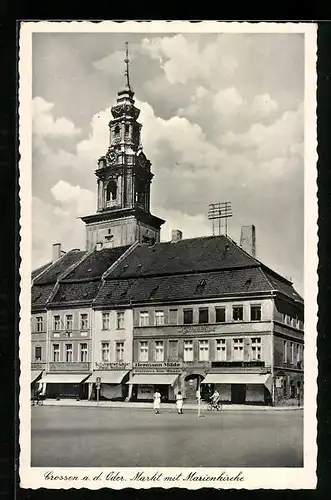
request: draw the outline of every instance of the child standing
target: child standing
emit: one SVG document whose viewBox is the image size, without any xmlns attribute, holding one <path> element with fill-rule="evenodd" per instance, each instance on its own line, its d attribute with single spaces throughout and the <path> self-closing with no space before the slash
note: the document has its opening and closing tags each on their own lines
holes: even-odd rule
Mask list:
<svg viewBox="0 0 331 500">
<path fill-rule="evenodd" d="M 160 413 L 161 395 L 158 389 L 157 388 L 153 396 L 154 404 L 153 403 L 155 414 L 159 414 Z"/>
</svg>

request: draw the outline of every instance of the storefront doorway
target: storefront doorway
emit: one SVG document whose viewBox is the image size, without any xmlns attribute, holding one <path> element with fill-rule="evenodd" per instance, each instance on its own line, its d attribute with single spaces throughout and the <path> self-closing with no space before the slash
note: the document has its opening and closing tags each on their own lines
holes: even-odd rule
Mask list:
<svg viewBox="0 0 331 500">
<path fill-rule="evenodd" d="M 204 378 L 200 375 L 196 374 L 190 374 L 192 375 L 188 375 L 185 379 L 185 397 L 186 401 L 196 401 L 197 397 L 197 391 L 201 389 L 200 388 L 201 380 Z"/>
<path fill-rule="evenodd" d="M 231 402 L 235 404 L 241 404 L 245 403 L 246 397 L 246 384 L 232 384 L 231 387 Z"/>
</svg>

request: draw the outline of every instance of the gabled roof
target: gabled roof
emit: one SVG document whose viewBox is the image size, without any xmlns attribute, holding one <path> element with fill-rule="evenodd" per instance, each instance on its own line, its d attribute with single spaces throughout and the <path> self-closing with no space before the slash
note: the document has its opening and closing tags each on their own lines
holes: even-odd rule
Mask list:
<svg viewBox="0 0 331 500">
<path fill-rule="evenodd" d="M 48 262 L 50 263 L 45 264 L 42 266 L 32 271 L 31 276 L 32 279 L 36 278 L 36 277 L 44 271 L 50 266 L 51 266 L 52 262 Z"/>
<path fill-rule="evenodd" d="M 101 250 L 96 250 L 92 252 L 63 279 L 63 281 L 76 281 L 92 279 L 100 279 L 105 271 L 113 264 L 117 261 L 117 260 L 131 245 L 112 248 L 105 248 Z"/>
<path fill-rule="evenodd" d="M 50 306 L 73 305 L 77 303 L 77 302 L 82 303 L 90 303 L 96 296 L 100 287 L 100 280 L 95 280 L 97 281 L 93 281 L 70 283 L 60 283 L 59 287 L 54 296 L 50 302 Z"/>
<path fill-rule="evenodd" d="M 260 268 L 249 268 L 245 269 L 239 269 L 225 270 L 195 274 L 185 275 L 167 275 L 155 277 L 144 277 L 119 280 L 105 280 L 100 289 L 93 304 L 94 307 L 105 305 L 115 305 L 126 304 L 132 302 L 159 301 L 166 302 L 198 299 L 215 298 L 230 295 L 248 294 L 253 293 L 271 292 L 272 288 L 269 282 Z"/>
<path fill-rule="evenodd" d="M 170 242 L 158 243 L 152 246 L 140 245 L 135 248 L 131 253 L 109 276 L 114 279 L 121 278 L 131 278 L 143 276 L 155 276 L 193 273 L 211 271 L 222 269 L 244 268 L 259 265 L 258 261 L 245 252 L 229 238 L 223 235 L 221 236 L 204 237 L 191 239 L 181 240 L 175 243 Z"/>
<path fill-rule="evenodd" d="M 46 304 L 51 295 L 52 292 L 55 285 L 56 284 L 47 284 L 45 285 L 34 285 L 32 286 L 31 295 L 31 305 L 32 309 L 40 309 L 46 307 Z"/>
<path fill-rule="evenodd" d="M 65 254 L 60 258 L 53 263 L 44 273 L 35 279 L 34 284 L 37 285 L 56 284 L 58 277 L 62 274 L 68 269 L 82 258 L 86 252 L 77 250 L 71 250 Z"/>
</svg>

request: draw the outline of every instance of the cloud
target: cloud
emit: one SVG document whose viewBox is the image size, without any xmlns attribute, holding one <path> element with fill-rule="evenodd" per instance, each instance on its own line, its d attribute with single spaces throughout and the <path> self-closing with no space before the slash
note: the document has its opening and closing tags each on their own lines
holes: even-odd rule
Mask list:
<svg viewBox="0 0 331 500">
<path fill-rule="evenodd" d="M 268 116 L 273 113 L 278 109 L 278 105 L 277 102 L 272 99 L 269 94 L 261 94 L 256 96 L 255 96 L 253 101 L 252 104 L 252 110 L 254 114 L 261 117 L 265 117 Z"/>
<path fill-rule="evenodd" d="M 214 97 L 214 108 L 216 112 L 222 115 L 234 114 L 240 112 L 245 104 L 244 100 L 238 91 L 238 90 L 233 87 L 231 88 L 223 89 L 218 92 Z"/>
<path fill-rule="evenodd" d="M 75 126 L 71 121 L 66 118 L 62 117 L 55 119 L 52 112 L 54 104 L 46 101 L 41 97 L 35 97 L 32 102 L 33 132 L 36 136 L 41 137 L 57 138 L 62 137 L 72 137 L 80 134 L 80 129 L 75 128 Z"/>
</svg>

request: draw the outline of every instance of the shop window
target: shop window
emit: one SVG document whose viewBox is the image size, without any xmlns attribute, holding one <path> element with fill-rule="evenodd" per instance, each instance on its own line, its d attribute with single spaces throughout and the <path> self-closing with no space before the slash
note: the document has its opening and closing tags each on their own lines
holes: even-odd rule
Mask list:
<svg viewBox="0 0 331 500">
<path fill-rule="evenodd" d="M 60 360 L 60 348 L 59 344 L 53 344 L 53 362 L 59 362 Z"/>
<path fill-rule="evenodd" d="M 224 339 L 217 339 L 216 342 L 216 361 L 226 361 L 226 340 Z"/>
<path fill-rule="evenodd" d="M 65 329 L 68 330 L 72 330 L 73 328 L 73 315 L 69 314 L 70 315 L 66 315 L 65 322 Z"/>
<path fill-rule="evenodd" d="M 107 313 L 102 313 L 102 330 L 109 330 L 110 326 L 110 313 L 106 312 Z"/>
<path fill-rule="evenodd" d="M 163 341 L 156 341 L 155 344 L 155 361 L 164 361 L 164 348 Z"/>
<path fill-rule="evenodd" d="M 139 344 L 139 361 L 143 362 L 147 362 L 148 360 L 148 342 L 146 341 L 140 341 Z"/>
<path fill-rule="evenodd" d="M 170 309 L 169 312 L 169 324 L 171 324 L 176 325 L 178 322 L 178 310 L 176 309 Z"/>
<path fill-rule="evenodd" d="M 261 305 L 251 305 L 250 309 L 250 313 L 251 321 L 260 321 L 261 319 Z"/>
<path fill-rule="evenodd" d="M 83 362 L 87 362 L 88 360 L 88 347 L 87 343 L 81 343 L 80 346 L 80 361 Z"/>
<path fill-rule="evenodd" d="M 117 329 L 124 329 L 124 325 L 125 315 L 124 311 L 117 311 Z"/>
<path fill-rule="evenodd" d="M 55 315 L 53 319 L 53 328 L 55 331 L 59 331 L 60 329 L 60 317 L 59 315 Z"/>
<path fill-rule="evenodd" d="M 88 314 L 84 313 L 82 314 L 81 315 L 81 329 L 84 330 L 88 329 Z"/>
<path fill-rule="evenodd" d="M 236 321 L 243 321 L 243 306 L 233 306 L 233 320 Z"/>
<path fill-rule="evenodd" d="M 215 309 L 216 319 L 216 323 L 222 323 L 226 321 L 226 311 L 225 307 L 216 307 Z"/>
<path fill-rule="evenodd" d="M 165 325 L 164 324 L 164 311 L 160 310 L 156 310 L 155 313 L 155 321 L 157 326 Z"/>
<path fill-rule="evenodd" d="M 253 337 L 255 338 L 251 338 L 251 360 L 255 361 L 257 360 L 261 360 L 261 338 L 259 337 Z"/>
<path fill-rule="evenodd" d="M 209 361 L 209 341 L 207 340 L 200 340 L 199 343 L 199 361 Z"/>
<path fill-rule="evenodd" d="M 73 360 L 73 345 L 71 344 L 65 344 L 65 358 L 66 362 L 72 362 Z"/>
<path fill-rule="evenodd" d="M 193 322 L 193 309 L 184 309 L 183 312 L 183 323 L 186 324 L 192 324 Z"/>
<path fill-rule="evenodd" d="M 234 361 L 243 361 L 243 339 L 233 339 L 233 355 Z"/>
<path fill-rule="evenodd" d="M 193 361 L 193 341 L 191 340 L 186 340 L 188 341 L 184 341 L 184 360 L 185 362 L 189 362 Z"/>
<path fill-rule="evenodd" d="M 208 323 L 209 321 L 209 312 L 208 308 L 199 308 L 199 323 Z"/>
<path fill-rule="evenodd" d="M 36 318 L 37 332 L 42 332 L 43 330 L 43 317 L 41 316 L 37 316 Z"/>
<path fill-rule="evenodd" d="M 139 326 L 148 326 L 149 324 L 149 315 L 148 311 L 140 311 L 139 316 Z"/>
<path fill-rule="evenodd" d="M 101 345 L 101 358 L 103 362 L 109 362 L 110 360 L 110 343 L 108 342 L 102 342 Z"/>
<path fill-rule="evenodd" d="M 35 360 L 37 361 L 41 361 L 42 357 L 42 347 L 40 346 L 36 346 L 35 349 Z"/>
<path fill-rule="evenodd" d="M 116 361 L 118 362 L 122 362 L 124 358 L 124 342 L 116 342 Z"/>
</svg>

